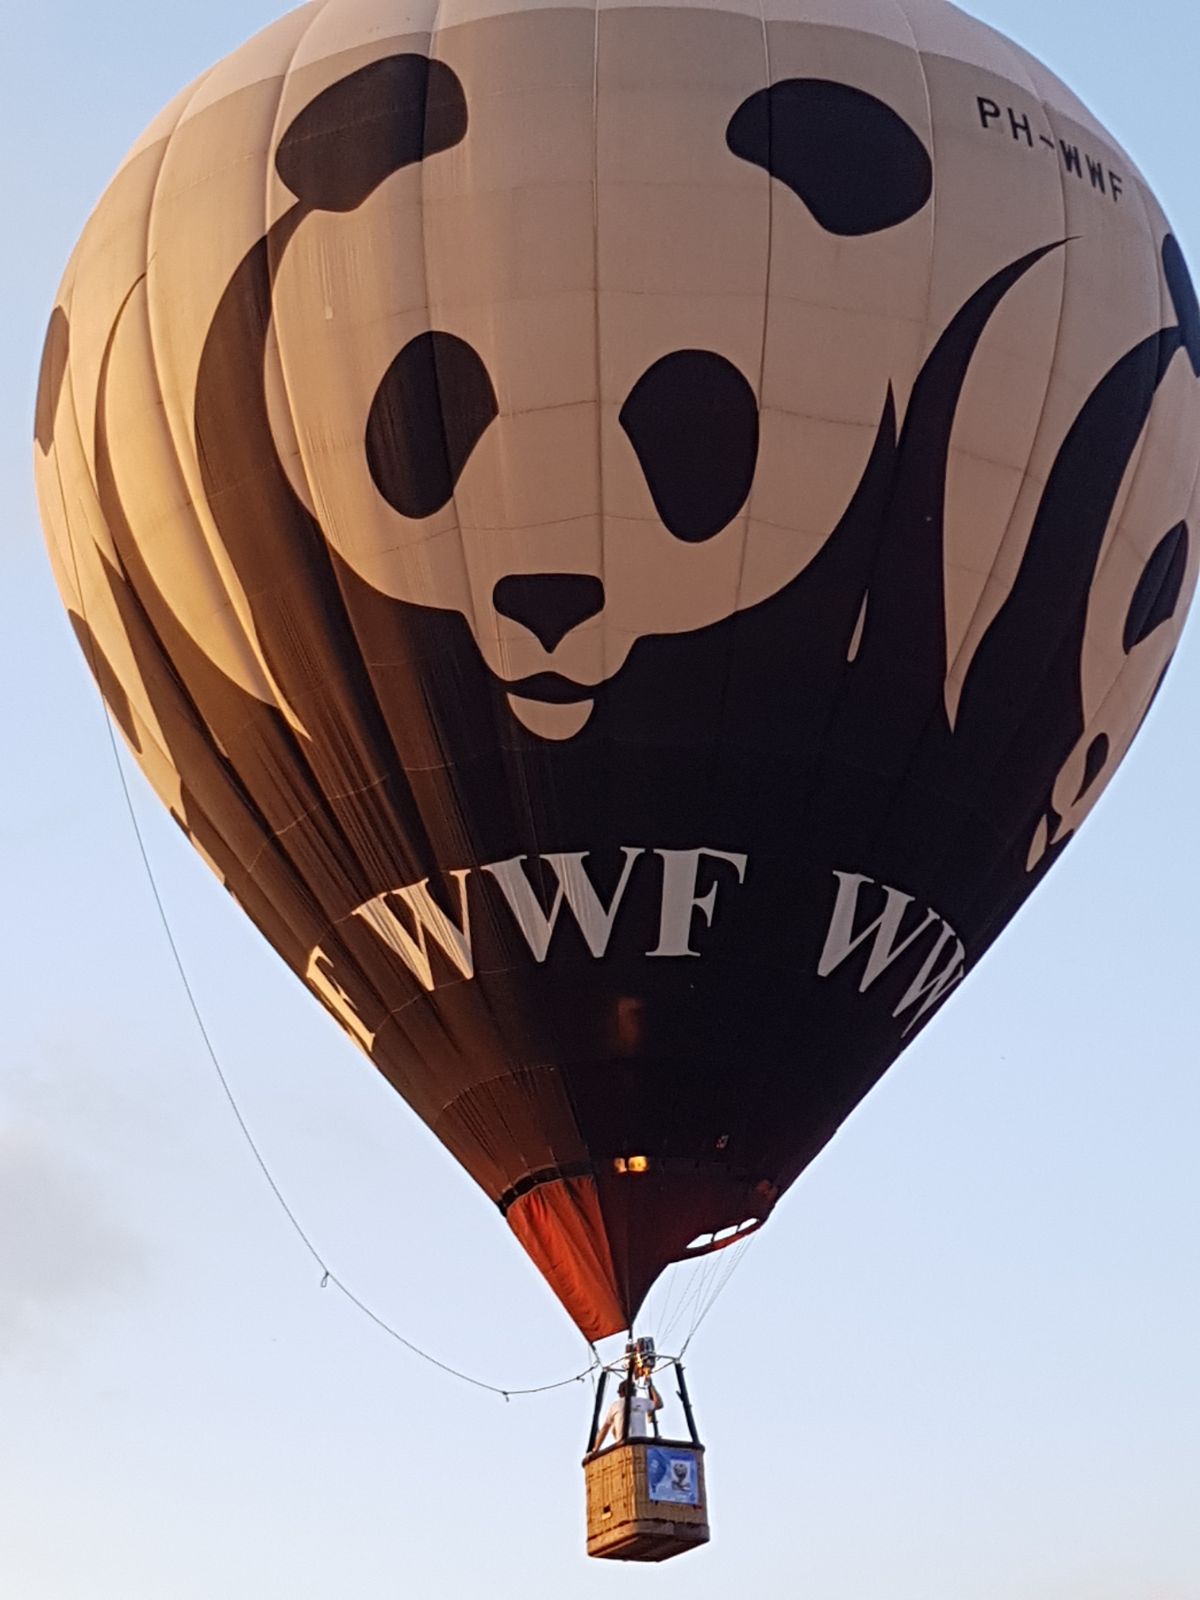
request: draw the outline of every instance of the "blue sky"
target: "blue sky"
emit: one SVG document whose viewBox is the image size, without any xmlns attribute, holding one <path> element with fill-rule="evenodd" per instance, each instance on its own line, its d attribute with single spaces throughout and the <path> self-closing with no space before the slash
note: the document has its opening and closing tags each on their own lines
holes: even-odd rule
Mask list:
<svg viewBox="0 0 1200 1600">
<path fill-rule="evenodd" d="M 831 1600 L 1197 1600 L 1200 1595 L 1200 1244 L 1198 970 L 1200 637 L 1190 636 L 1129 762 L 1062 863 L 985 962 L 791 1193 L 698 1334 L 688 1369 L 709 1456 L 714 1544 L 659 1571 L 585 1562 L 579 1461 L 590 1405 L 583 1385 L 513 1404 L 456 1384 L 408 1356 L 321 1281 L 249 1158 L 205 1054 L 154 911 L 95 696 L 58 605 L 38 531 L 28 458 L 38 352 L 57 281 L 80 226 L 128 144 L 177 88 L 276 14 L 259 0 L 176 8 L 129 0 L 121 7 L 26 6 L 9 17 L 3 180 L 9 211 L 0 424 L 0 676 L 5 752 L 0 842 L 8 911 L 0 937 L 0 1522 L 5 1592 L 23 1600 L 303 1600 L 635 1594 L 726 1596 L 732 1587 Z M 447 1361 L 513 1388 L 577 1371 L 583 1347 L 493 1210 L 261 944 L 134 775 L 130 787 L 186 962 L 217 1048 L 275 1175 L 326 1259 L 382 1315 Z M 1200 12 L 1161 0 L 1114 12 L 1072 1 L 994 0 L 974 8 L 1064 75 L 1148 173 L 1194 263 L 1200 260 L 1194 103 Z"/>
</svg>

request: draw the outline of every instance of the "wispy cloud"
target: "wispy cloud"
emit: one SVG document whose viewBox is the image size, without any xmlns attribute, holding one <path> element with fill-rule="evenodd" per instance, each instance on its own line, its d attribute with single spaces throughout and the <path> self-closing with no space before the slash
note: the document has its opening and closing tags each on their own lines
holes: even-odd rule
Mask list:
<svg viewBox="0 0 1200 1600">
<path fill-rule="evenodd" d="M 119 1293 L 142 1278 L 143 1260 L 140 1244 L 113 1215 L 100 1180 L 69 1161 L 36 1124 L 0 1123 L 0 1360 L 27 1350 L 31 1345 L 68 1338 L 75 1319 L 85 1314 L 97 1299 Z"/>
</svg>

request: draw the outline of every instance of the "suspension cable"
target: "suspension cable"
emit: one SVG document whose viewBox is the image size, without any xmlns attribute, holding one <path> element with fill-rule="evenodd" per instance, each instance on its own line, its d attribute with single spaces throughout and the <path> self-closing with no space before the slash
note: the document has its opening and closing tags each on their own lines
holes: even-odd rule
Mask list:
<svg viewBox="0 0 1200 1600">
<path fill-rule="evenodd" d="M 97 640 L 86 614 L 86 600 L 73 533 L 68 524 L 67 531 L 82 619 L 85 625 L 87 662 L 99 697 L 111 749 L 125 803 L 163 931 L 205 1051 L 246 1144 L 263 1177 L 299 1240 L 321 1272 L 321 1288 L 332 1286 L 369 1321 L 408 1352 L 451 1377 L 481 1390 L 509 1399 L 554 1391 L 585 1380 L 599 1364 L 599 1356 L 589 1342 L 591 1359 L 582 1370 L 560 1380 L 534 1386 L 502 1388 L 449 1365 L 411 1341 L 368 1305 L 336 1274 L 301 1223 L 273 1175 L 251 1131 L 223 1067 L 206 1024 L 175 937 L 137 815 L 113 725 L 112 715 L 104 697 L 96 660 Z"/>
</svg>

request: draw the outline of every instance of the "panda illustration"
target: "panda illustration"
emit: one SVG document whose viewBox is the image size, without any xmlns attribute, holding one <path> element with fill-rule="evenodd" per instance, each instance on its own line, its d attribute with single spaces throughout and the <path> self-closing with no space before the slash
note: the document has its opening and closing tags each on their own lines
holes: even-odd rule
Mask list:
<svg viewBox="0 0 1200 1600">
<path fill-rule="evenodd" d="M 1119 493 L 1177 349 L 1200 367 L 1195 296 L 1173 237 L 1158 239 L 1166 312 L 1096 375 L 1052 462 L 1007 597 L 972 596 L 982 618 L 950 655 L 944 593 L 953 545 L 947 476 L 959 414 L 982 340 L 1027 279 L 1048 278 L 1062 345 L 1071 238 L 1058 217 L 1033 246 L 996 261 L 922 351 L 905 319 L 904 294 L 932 292 L 914 263 L 937 249 L 931 152 L 903 110 L 858 83 L 788 76 L 739 99 L 709 87 L 677 106 L 661 88 L 651 12 L 624 45 L 645 79 L 599 128 L 523 85 L 518 45 L 495 49 L 500 81 L 472 102 L 450 64 L 415 52 L 379 57 L 331 82 L 282 124 L 273 166 L 294 200 L 243 259 L 216 308 L 196 376 L 195 430 L 207 496 L 225 546 L 250 589 L 268 556 L 264 535 L 325 541 L 357 635 L 375 627 L 431 662 L 423 692 L 437 691 L 436 661 L 455 660 L 451 704 L 429 718 L 440 738 L 454 738 L 465 698 L 489 711 L 499 689 L 516 724 L 545 740 L 711 743 L 714 709 L 748 748 L 811 750 L 844 678 L 840 739 L 899 760 L 941 694 L 947 713 L 924 786 L 990 792 L 1005 829 L 1037 790 L 1046 826 L 1022 841 L 1035 858 L 1064 834 L 1052 794 L 1073 757 L 1080 801 L 1115 754 L 1111 735 L 1097 733 L 1081 751 L 1087 596 Z M 1190 562 L 1185 496 L 1177 495 L 1127 609 L 1125 653 L 1173 616 Z M 989 756 L 1024 713 L 1012 683 L 1039 678 L 1040 769 L 1015 762 L 1008 797 Z M 618 177 L 575 227 L 576 147 L 598 161 L 616 144 Z M 538 250 L 511 261 L 526 185 L 536 178 L 548 275 L 575 290 L 548 291 Z M 679 170 L 647 199 L 619 168 L 641 120 L 637 158 L 654 149 Z M 842 314 L 828 279 L 859 272 L 901 303 Z M 537 26 L 562 30 L 549 58 L 592 62 L 584 17 L 569 12 Z M 604 291 L 608 236 L 640 240 L 632 287 Z M 771 408 L 772 384 L 814 396 L 844 424 Z M 323 265 L 369 255 L 387 241 L 381 286 Z M 306 477 L 304 444 L 282 451 L 281 432 L 332 440 L 319 473 Z M 707 43 L 734 19 L 689 13 L 671 30 Z M 885 48 L 864 76 L 894 85 L 898 75 Z M 732 37 L 726 40 L 724 72 L 745 78 Z M 401 610 L 370 624 L 375 591 Z M 1069 595 L 1070 636 L 1050 635 Z M 507 169 L 490 205 L 490 165 Z M 662 290 L 685 306 L 659 317 Z M 545 98 L 560 121 L 530 118 Z M 472 65 L 492 48 L 472 38 Z M 280 392 L 271 396 L 272 338 Z"/>
</svg>

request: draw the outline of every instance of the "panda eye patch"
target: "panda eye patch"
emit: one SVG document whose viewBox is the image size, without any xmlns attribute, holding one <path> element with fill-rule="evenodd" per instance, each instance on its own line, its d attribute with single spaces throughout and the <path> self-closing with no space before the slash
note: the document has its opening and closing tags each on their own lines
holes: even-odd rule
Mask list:
<svg viewBox="0 0 1200 1600">
<path fill-rule="evenodd" d="M 620 412 L 620 422 L 636 453 L 659 516 L 672 535 L 687 542 L 701 542 L 715 536 L 737 515 L 749 493 L 756 465 L 759 430 L 758 408 L 753 391 L 741 372 L 722 356 L 706 350 L 679 350 L 656 361 L 634 385 Z"/>
<path fill-rule="evenodd" d="M 825 230 L 838 236 L 861 236 L 885 230 L 911 218 L 926 205 L 932 192 L 932 164 L 925 146 L 901 116 L 876 97 L 852 86 L 821 79 L 786 79 L 754 94 L 741 104 L 727 126 L 726 141 L 733 154 L 760 167 L 791 189 Z"/>
<path fill-rule="evenodd" d="M 431 331 L 417 336 L 399 351 L 381 381 L 371 405 L 366 429 L 365 446 L 369 471 L 381 495 L 401 515 L 420 520 L 446 506 L 470 455 L 499 410 L 494 389 L 482 360 L 470 345 L 450 333 Z"/>
<path fill-rule="evenodd" d="M 339 212 L 355 210 L 389 175 L 459 143 L 467 131 L 467 108 L 462 86 L 455 73 L 443 64 L 416 53 L 404 53 L 371 62 L 325 89 L 296 116 L 279 142 L 275 155 L 276 171 L 306 209 Z"/>
</svg>

